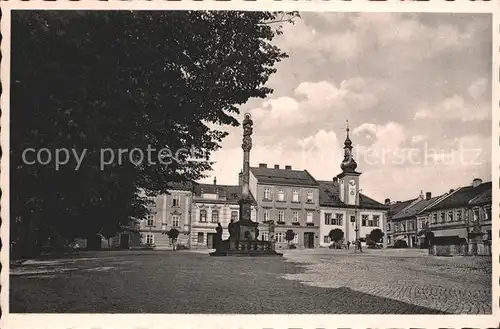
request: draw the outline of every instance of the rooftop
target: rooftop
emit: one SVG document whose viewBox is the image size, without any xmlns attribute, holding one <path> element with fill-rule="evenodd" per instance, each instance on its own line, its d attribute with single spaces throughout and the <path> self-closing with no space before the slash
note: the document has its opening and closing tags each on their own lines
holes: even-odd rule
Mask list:
<svg viewBox="0 0 500 329">
<path fill-rule="evenodd" d="M 305 170 L 279 169 L 281 168 L 254 167 L 250 168 L 251 173 L 255 176 L 259 184 L 260 183 L 278 185 L 305 186 L 318 186 L 318 182 Z"/>
<path fill-rule="evenodd" d="M 331 181 L 318 181 L 319 185 L 319 200 L 320 206 L 337 207 L 353 207 L 348 205 L 347 205 L 340 200 L 339 193 L 338 183 Z M 359 199 L 359 208 L 366 209 L 381 209 L 386 210 L 387 206 L 361 193 L 360 192 Z"/>
<path fill-rule="evenodd" d="M 492 202 L 492 189 L 488 189 L 488 190 L 480 194 L 469 201 L 469 204 L 472 205 L 478 205 L 491 204 Z"/>
<path fill-rule="evenodd" d="M 486 182 L 481 184 L 476 187 L 470 186 L 463 187 L 450 194 L 450 195 L 428 209 L 429 211 L 445 209 L 458 208 L 470 206 L 469 202 L 475 199 L 478 200 L 488 200 L 488 190 L 490 194 L 490 202 L 491 200 L 491 196 L 492 182 Z"/>
<path fill-rule="evenodd" d="M 196 183 L 194 190 L 194 197 L 198 199 L 202 197 L 202 194 L 215 194 L 219 196 L 217 199 L 207 199 L 207 202 L 222 203 L 226 203 L 237 204 L 241 197 L 241 186 L 237 185 L 222 185 L 206 184 Z M 255 202 L 253 197 L 250 193 L 250 198 Z"/>
<path fill-rule="evenodd" d="M 417 200 L 416 198 L 414 199 L 412 199 L 404 201 L 398 201 L 393 203 L 389 205 L 388 217 L 391 217 L 397 214 Z"/>
<path fill-rule="evenodd" d="M 408 206 L 402 209 L 391 218 L 395 220 L 407 218 L 412 217 L 417 215 L 427 207 L 431 205 L 435 202 L 441 198 L 446 195 L 444 193 L 443 195 L 431 198 L 432 199 L 424 199 L 417 202 L 413 204 L 410 203 Z"/>
</svg>

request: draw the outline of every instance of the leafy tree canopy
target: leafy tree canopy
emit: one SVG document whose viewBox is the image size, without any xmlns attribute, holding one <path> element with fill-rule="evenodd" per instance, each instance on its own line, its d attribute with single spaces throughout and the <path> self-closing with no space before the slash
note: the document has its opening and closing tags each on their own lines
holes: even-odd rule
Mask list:
<svg viewBox="0 0 500 329">
<path fill-rule="evenodd" d="M 377 228 L 371 231 L 368 237 L 369 237 L 369 239 L 375 243 L 379 243 L 382 242 L 382 238 L 384 237 L 384 233 L 381 229 Z"/>
<path fill-rule="evenodd" d="M 55 233 L 70 238 L 98 233 L 104 229 L 109 236 L 114 228 L 128 224 L 130 218 L 143 218 L 147 213 L 147 200 L 138 193 L 145 190 L 147 196 L 166 192 L 170 183 L 200 179 L 211 167 L 210 156 L 227 134 L 223 126 L 237 126 L 238 107 L 252 97 L 264 98 L 273 91 L 264 85 L 276 70 L 274 65 L 288 56 L 271 42 L 281 31 L 281 23 L 298 16 L 294 13 L 218 11 L 88 11 L 80 12 L 58 11 L 14 11 L 12 17 L 12 36 L 10 160 L 11 218 L 22 217 L 23 232 L 36 232 L 39 243 Z M 23 151 L 29 148 L 50 150 L 53 157 L 56 149 L 67 149 L 70 153 L 67 162 L 56 171 L 54 161 L 44 165 L 38 163 L 29 165 L 23 161 Z M 159 163 L 157 153 L 152 152 L 152 161 L 140 161 L 138 151 L 132 157 L 127 153 L 110 161 L 111 152 L 101 153 L 106 149 L 140 149 L 146 157 L 146 150 L 168 148 L 173 153 L 183 149 L 196 151 L 175 153 L 176 160 L 166 164 Z M 71 152 L 84 156 L 80 165 Z M 101 155 L 106 155 L 107 166 L 101 167 Z M 161 161 L 173 160 L 168 155 L 162 154 Z M 35 154 L 30 152 L 27 161 L 35 161 Z"/>
<path fill-rule="evenodd" d="M 344 237 L 344 233 L 341 229 L 335 228 L 337 229 L 332 229 L 329 233 L 329 237 L 331 240 L 332 241 L 337 242 L 341 241 Z"/>
<path fill-rule="evenodd" d="M 285 240 L 289 242 L 293 240 L 296 234 L 293 230 L 289 229 L 285 232 Z"/>
</svg>

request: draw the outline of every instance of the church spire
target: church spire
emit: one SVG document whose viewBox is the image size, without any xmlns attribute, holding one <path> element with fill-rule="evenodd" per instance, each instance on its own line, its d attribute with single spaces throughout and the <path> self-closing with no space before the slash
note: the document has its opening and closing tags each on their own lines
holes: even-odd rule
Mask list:
<svg viewBox="0 0 500 329">
<path fill-rule="evenodd" d="M 344 144 L 344 149 L 347 148 L 352 149 L 352 142 L 349 137 L 349 133 L 350 129 L 349 128 L 349 123 L 347 119 L 346 124 L 346 138 Z"/>
<path fill-rule="evenodd" d="M 355 161 L 352 156 L 352 141 L 350 140 L 349 133 L 350 130 L 348 121 L 347 119 L 346 126 L 346 138 L 344 144 L 344 158 L 341 164 L 341 168 L 344 173 L 349 172 L 355 172 L 356 166 L 357 168 L 357 164 Z"/>
</svg>

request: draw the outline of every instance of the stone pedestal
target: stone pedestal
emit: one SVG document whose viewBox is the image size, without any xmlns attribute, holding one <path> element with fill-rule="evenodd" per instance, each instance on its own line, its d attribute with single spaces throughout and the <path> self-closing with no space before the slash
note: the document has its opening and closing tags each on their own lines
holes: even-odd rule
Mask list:
<svg viewBox="0 0 500 329">
<path fill-rule="evenodd" d="M 248 199 L 242 199 L 240 202 L 240 220 L 234 223 L 234 234 L 226 242 L 221 244 L 221 248 L 210 254 L 210 256 L 282 256 L 282 254 L 275 252 L 273 245 L 270 241 L 265 241 L 261 240 L 261 235 L 258 231 L 258 223 L 254 222 L 250 219 L 251 211 L 252 201 Z"/>
</svg>

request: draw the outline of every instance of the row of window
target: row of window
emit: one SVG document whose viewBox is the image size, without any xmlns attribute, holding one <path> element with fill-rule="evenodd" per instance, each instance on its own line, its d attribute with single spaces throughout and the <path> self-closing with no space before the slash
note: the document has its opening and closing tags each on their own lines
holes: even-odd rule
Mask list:
<svg viewBox="0 0 500 329">
<path fill-rule="evenodd" d="M 180 216 L 178 215 L 172 215 L 172 219 L 171 217 L 173 227 L 180 227 Z M 146 220 L 146 225 L 149 226 L 155 226 L 154 216 L 152 215 L 147 215 Z"/>
<path fill-rule="evenodd" d="M 211 211 L 211 218 L 210 222 L 213 223 L 218 223 L 219 221 L 219 210 L 214 210 L 216 209 L 212 210 Z M 200 212 L 200 217 L 199 222 L 206 223 L 207 221 L 207 210 L 203 209 L 201 209 Z M 238 220 L 238 211 L 231 211 L 231 220 L 236 221 Z"/>
<path fill-rule="evenodd" d="M 415 230 L 415 222 L 413 221 L 408 222 L 408 224 L 407 226 L 407 222 L 404 221 L 399 223 L 394 223 L 394 232 L 404 232 L 408 230 L 408 231 L 412 231 Z M 389 227 L 390 229 L 390 226 Z"/>
<path fill-rule="evenodd" d="M 285 221 L 285 214 L 284 210 L 279 210 L 277 213 L 277 217 L 276 219 L 278 223 L 284 223 Z M 270 212 L 268 209 L 264 209 L 263 214 L 263 218 L 264 222 L 270 221 L 271 219 Z M 299 217 L 300 219 L 299 212 L 297 211 L 293 211 L 292 214 L 292 223 L 299 223 Z M 313 213 L 311 212 L 307 212 L 306 215 L 306 223 L 313 223 Z"/>
<path fill-rule="evenodd" d="M 465 215 L 463 209 L 459 209 L 455 211 L 451 210 L 444 212 L 440 212 L 438 218 L 438 213 L 432 213 L 432 224 L 438 224 L 438 223 L 442 224 L 448 222 L 460 222 L 464 220 Z M 472 209 L 472 221 L 479 221 L 481 218 L 481 214 L 479 209 Z M 483 220 L 488 220 L 488 213 L 484 212 Z"/>
<path fill-rule="evenodd" d="M 343 214 L 337 213 L 336 212 L 335 217 L 331 216 L 334 214 L 330 213 L 325 213 L 324 218 L 324 224 L 327 225 L 333 225 L 342 226 L 343 224 Z"/>
<path fill-rule="evenodd" d="M 283 232 L 276 232 L 274 235 L 275 242 L 278 243 L 283 243 L 288 242 L 285 237 L 286 237 L 286 234 Z M 291 240 L 291 243 L 297 244 L 299 243 L 298 238 L 298 234 L 295 234 L 293 240 Z M 267 231 L 266 233 L 268 233 Z M 268 237 L 267 238 L 268 240 Z"/>
<path fill-rule="evenodd" d="M 335 213 L 334 217 L 332 213 L 325 213 L 324 216 L 324 224 L 326 225 L 330 225 L 343 226 L 343 214 L 339 213 Z M 362 213 L 361 218 L 361 226 L 368 227 L 379 227 L 380 221 L 380 215 L 372 215 L 371 219 L 370 216 Z M 355 216 L 351 216 L 351 222 L 355 223 Z"/>
<path fill-rule="evenodd" d="M 284 189 L 278 189 L 277 192 L 277 201 L 281 202 L 285 202 L 287 198 Z M 292 193 L 292 202 L 299 203 L 300 201 L 300 194 L 298 190 L 294 190 Z M 265 188 L 264 191 L 264 200 L 268 200 L 268 201 L 272 200 L 272 197 L 271 188 Z M 306 202 L 309 203 L 313 203 L 314 201 L 314 195 L 313 191 L 307 191 L 306 194 Z"/>
</svg>

